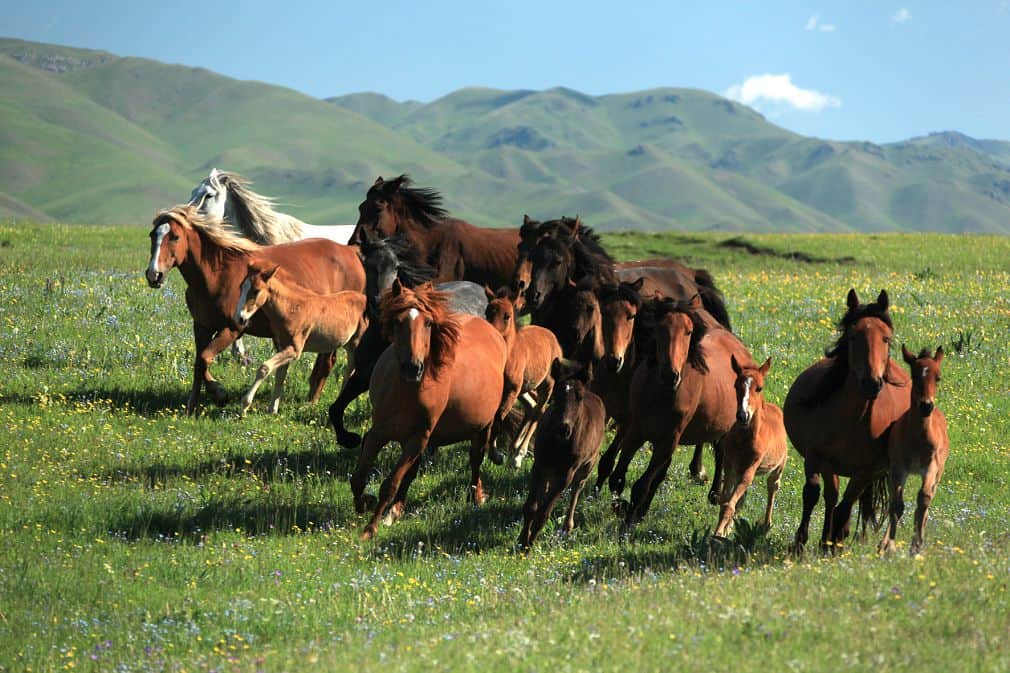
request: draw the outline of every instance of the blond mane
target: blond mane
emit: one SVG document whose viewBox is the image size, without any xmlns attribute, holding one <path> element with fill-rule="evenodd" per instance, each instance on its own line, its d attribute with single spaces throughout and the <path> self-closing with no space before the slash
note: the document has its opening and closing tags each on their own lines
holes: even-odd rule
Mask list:
<svg viewBox="0 0 1010 673">
<path fill-rule="evenodd" d="M 226 206 L 226 218 L 231 225 L 239 228 L 247 237 L 262 244 L 274 244 L 300 240 L 303 236 L 304 222 L 293 216 L 279 212 L 273 207 L 277 204 L 274 199 L 255 192 L 249 188 L 251 181 L 239 174 L 225 171 L 218 171 L 210 177 L 227 191 L 229 197 Z"/>
<path fill-rule="evenodd" d="M 160 210 L 154 217 L 153 223 L 154 227 L 170 219 L 185 228 L 202 232 L 215 244 L 223 249 L 241 252 L 250 252 L 260 249 L 260 245 L 246 237 L 239 231 L 219 218 L 202 215 L 194 205 L 183 204 Z"/>
</svg>

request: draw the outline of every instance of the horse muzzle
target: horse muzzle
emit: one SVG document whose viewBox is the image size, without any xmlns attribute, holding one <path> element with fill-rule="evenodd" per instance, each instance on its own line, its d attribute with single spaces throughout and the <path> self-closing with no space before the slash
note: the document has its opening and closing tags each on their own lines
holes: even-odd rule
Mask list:
<svg viewBox="0 0 1010 673">
<path fill-rule="evenodd" d="M 400 370 L 402 378 L 408 382 L 417 383 L 421 381 L 424 369 L 424 362 L 419 362 L 412 361 L 401 364 Z"/>
<path fill-rule="evenodd" d="M 919 408 L 922 415 L 923 416 L 927 417 L 931 415 L 935 407 L 935 403 L 931 401 L 923 401 L 919 403 Z"/>
<path fill-rule="evenodd" d="M 624 358 L 613 355 L 606 355 L 603 359 L 604 366 L 613 373 L 619 373 L 622 371 L 624 363 Z"/>
<path fill-rule="evenodd" d="M 744 426 L 748 425 L 751 419 L 752 415 L 750 411 L 741 409 L 742 410 L 738 410 L 736 417 L 739 425 Z"/>
<path fill-rule="evenodd" d="M 146 279 L 149 286 L 151 288 L 157 289 L 162 287 L 165 283 L 166 277 L 163 272 L 148 269 L 145 274 Z"/>
<path fill-rule="evenodd" d="M 561 421 L 559 429 L 561 436 L 565 439 L 570 439 L 572 435 L 573 429 L 572 424 L 567 421 Z"/>
<path fill-rule="evenodd" d="M 661 380 L 666 384 L 671 386 L 674 391 L 678 390 L 682 381 L 682 378 L 680 372 L 675 371 L 663 368 L 661 371 Z"/>
<path fill-rule="evenodd" d="M 860 382 L 859 391 L 861 396 L 868 400 L 874 400 L 877 398 L 883 387 L 883 380 L 867 377 Z"/>
</svg>

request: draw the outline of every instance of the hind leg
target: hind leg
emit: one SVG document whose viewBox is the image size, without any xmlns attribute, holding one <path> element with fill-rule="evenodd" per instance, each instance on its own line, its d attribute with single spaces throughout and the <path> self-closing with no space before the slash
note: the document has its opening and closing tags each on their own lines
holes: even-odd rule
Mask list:
<svg viewBox="0 0 1010 673">
<path fill-rule="evenodd" d="M 574 519 L 575 512 L 580 495 L 591 472 L 592 468 L 592 464 L 588 463 L 581 466 L 569 480 L 571 484 L 571 494 L 563 531 L 569 534 L 573 529 L 575 524 Z"/>
<path fill-rule="evenodd" d="M 480 477 L 480 469 L 487 451 L 490 441 L 492 427 L 490 424 L 477 435 L 471 442 L 469 455 L 470 459 L 471 477 L 471 482 L 469 496 L 470 501 L 479 506 L 484 503 L 485 498 Z"/>
<path fill-rule="evenodd" d="M 878 554 L 894 552 L 896 548 L 895 543 L 897 528 L 904 511 L 904 487 L 907 475 L 903 470 L 899 470 L 896 466 L 892 466 L 888 476 L 889 488 L 888 520 L 884 535 L 878 547 Z"/>
<path fill-rule="evenodd" d="M 832 540 L 832 525 L 834 521 L 834 511 L 838 501 L 839 493 L 839 478 L 837 474 L 827 473 L 823 473 L 823 480 L 824 484 L 823 495 L 824 505 L 825 509 L 821 540 L 821 546 L 823 550 L 827 550 L 829 540 Z"/>
<path fill-rule="evenodd" d="M 809 525 L 812 513 L 820 497 L 821 491 L 821 475 L 807 461 L 804 466 L 806 478 L 802 493 L 802 510 L 801 521 L 794 538 L 793 552 L 801 555 L 808 540 Z"/>
<path fill-rule="evenodd" d="M 319 399 L 326 382 L 327 378 L 335 365 L 336 359 L 336 352 L 318 354 L 312 371 L 309 378 L 309 387 L 308 402 L 312 404 L 316 403 Z"/>
<path fill-rule="evenodd" d="M 600 458 L 597 470 L 597 479 L 594 488 L 596 492 L 602 491 L 603 484 L 613 471 L 625 430 L 626 426 L 618 424 L 615 429 L 615 435 L 613 440 Z"/>
<path fill-rule="evenodd" d="M 761 525 L 766 530 L 770 530 L 772 523 L 772 513 L 776 496 L 781 486 L 781 481 L 785 465 L 784 463 L 770 470 L 766 478 L 767 498 L 765 513 Z"/>
<path fill-rule="evenodd" d="M 701 484 L 708 480 L 703 461 L 703 452 L 704 444 L 700 443 L 695 446 L 693 455 L 689 467 L 689 473 L 691 477 L 696 483 Z"/>
<path fill-rule="evenodd" d="M 708 500 L 710 504 L 718 504 L 720 491 L 722 491 L 724 450 L 721 439 L 713 444 L 713 452 L 715 460 L 712 483 L 708 496 Z"/>
</svg>

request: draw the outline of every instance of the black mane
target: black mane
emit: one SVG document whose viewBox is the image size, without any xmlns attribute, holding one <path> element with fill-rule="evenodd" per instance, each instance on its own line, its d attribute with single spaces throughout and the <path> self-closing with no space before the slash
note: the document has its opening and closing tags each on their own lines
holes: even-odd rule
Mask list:
<svg viewBox="0 0 1010 673">
<path fill-rule="evenodd" d="M 390 199 L 394 199 L 407 211 L 411 218 L 429 228 L 438 224 L 449 215 L 442 203 L 442 196 L 436 189 L 411 187 L 413 183 L 409 175 L 403 174 L 388 183 L 395 186 L 395 192 L 387 195 Z"/>
<path fill-rule="evenodd" d="M 406 235 L 399 234 L 383 239 L 366 239 L 360 245 L 361 254 L 366 259 L 372 255 L 387 251 L 392 253 L 397 258 L 397 277 L 407 287 L 412 288 L 434 279 L 437 274 L 437 270 L 421 260 L 417 249 Z"/>
<path fill-rule="evenodd" d="M 692 307 L 692 301 L 677 301 L 666 297 L 654 299 L 644 302 L 635 326 L 635 336 L 637 344 L 646 347 L 647 358 L 651 361 L 655 362 L 655 329 L 664 315 L 672 313 L 683 313 L 689 317 L 693 325 L 687 360 L 688 364 L 701 373 L 705 374 L 709 372 L 704 350 L 701 341 L 707 335 L 708 331 L 703 319 Z M 644 338 L 639 341 L 640 333 Z"/>
</svg>

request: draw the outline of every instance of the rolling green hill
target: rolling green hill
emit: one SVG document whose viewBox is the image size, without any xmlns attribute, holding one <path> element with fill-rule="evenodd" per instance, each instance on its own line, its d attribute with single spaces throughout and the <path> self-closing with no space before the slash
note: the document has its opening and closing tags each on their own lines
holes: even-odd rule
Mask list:
<svg viewBox="0 0 1010 673">
<path fill-rule="evenodd" d="M 668 88 L 593 97 L 563 87 L 542 91 L 465 88 L 429 103 L 398 102 L 380 94 L 364 92 L 320 101 L 286 88 L 230 79 L 205 70 L 97 52 L 0 38 L 0 215 L 83 222 L 146 222 L 154 210 L 186 199 L 193 185 L 214 166 L 247 174 L 262 192 L 277 197 L 288 211 L 315 223 L 352 223 L 365 189 L 377 175 L 409 173 L 421 184 L 441 189 L 451 212 L 483 225 L 516 225 L 524 211 L 537 218 L 577 213 L 601 229 L 775 231 L 917 230 L 1010 232 L 1010 142 L 978 140 L 951 131 L 888 145 L 835 142 L 800 136 L 772 124 L 754 110 L 706 91 Z"/>
</svg>

